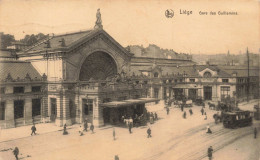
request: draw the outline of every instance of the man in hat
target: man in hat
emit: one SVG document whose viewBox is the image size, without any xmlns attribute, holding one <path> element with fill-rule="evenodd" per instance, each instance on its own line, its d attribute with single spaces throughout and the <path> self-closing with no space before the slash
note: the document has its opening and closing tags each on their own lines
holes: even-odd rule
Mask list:
<svg viewBox="0 0 260 160">
<path fill-rule="evenodd" d="M 15 155 L 16 160 L 18 160 L 19 151 L 18 147 L 14 147 L 16 148 L 13 150 L 14 157 Z"/>
<path fill-rule="evenodd" d="M 209 160 L 212 160 L 212 157 L 213 149 L 211 145 L 208 149 L 208 156 Z"/>
<path fill-rule="evenodd" d="M 93 122 L 90 127 L 90 129 L 92 132 L 93 134 L 94 132 L 94 127 Z"/>
<path fill-rule="evenodd" d="M 147 134 L 148 134 L 147 138 L 153 137 L 151 135 L 151 131 L 150 126 L 147 130 Z"/>
<path fill-rule="evenodd" d="M 115 128 L 113 128 L 113 139 L 116 140 L 116 137 Z"/>
<path fill-rule="evenodd" d="M 254 137 L 256 140 L 257 134 L 257 130 L 255 126 L 254 133 Z"/>
<path fill-rule="evenodd" d="M 169 110 L 170 112 L 169 107 L 166 108 L 167 114 L 168 116 L 169 114 Z"/>
<path fill-rule="evenodd" d="M 31 128 L 32 132 L 31 133 L 31 137 L 33 134 L 36 135 L 36 128 L 34 124 Z"/>
</svg>

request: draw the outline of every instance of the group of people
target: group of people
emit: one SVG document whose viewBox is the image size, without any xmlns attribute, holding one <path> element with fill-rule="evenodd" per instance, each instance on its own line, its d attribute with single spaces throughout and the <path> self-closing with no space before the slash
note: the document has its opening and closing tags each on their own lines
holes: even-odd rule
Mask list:
<svg viewBox="0 0 260 160">
<path fill-rule="evenodd" d="M 83 128 L 80 124 L 79 131 L 79 135 L 82 136 L 85 134 L 82 132 L 86 131 L 87 133 L 88 129 L 88 124 L 87 120 L 85 120 L 83 126 Z M 93 123 L 91 123 L 90 128 L 91 132 L 94 133 L 94 127 Z"/>
</svg>

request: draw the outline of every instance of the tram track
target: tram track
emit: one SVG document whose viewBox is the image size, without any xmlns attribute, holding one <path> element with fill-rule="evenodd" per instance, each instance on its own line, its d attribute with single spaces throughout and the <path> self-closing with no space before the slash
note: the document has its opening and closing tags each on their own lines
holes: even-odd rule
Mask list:
<svg viewBox="0 0 260 160">
<path fill-rule="evenodd" d="M 145 158 L 144 160 L 148 160 L 167 159 L 167 157 L 169 157 L 173 156 L 174 160 L 200 160 L 206 157 L 207 155 L 207 149 L 209 146 L 213 146 L 215 151 L 219 150 L 223 148 L 227 145 L 239 139 L 252 133 L 252 131 L 248 129 L 248 127 L 243 128 L 239 128 L 235 130 L 225 128 L 221 125 L 212 126 L 213 132 L 212 134 L 207 134 L 203 131 L 205 130 L 206 132 L 206 126 L 208 125 L 202 125 L 196 128 L 192 129 L 191 129 L 182 136 L 172 138 L 168 142 L 172 144 L 166 146 L 168 147 L 164 147 L 163 150 L 158 153 L 151 156 Z M 173 143 L 170 142 L 175 142 Z"/>
</svg>

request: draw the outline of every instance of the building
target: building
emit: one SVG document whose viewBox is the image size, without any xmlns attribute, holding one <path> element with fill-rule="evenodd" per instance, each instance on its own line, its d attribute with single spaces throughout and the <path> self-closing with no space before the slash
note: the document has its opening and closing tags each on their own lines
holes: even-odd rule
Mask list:
<svg viewBox="0 0 260 160">
<path fill-rule="evenodd" d="M 36 123 L 54 123 L 60 126 L 65 124 L 70 125 L 76 123 L 81 123 L 86 120 L 96 126 L 102 126 L 108 123 L 116 124 L 120 123 L 122 116 L 130 117 L 135 116 L 140 116 L 147 111 L 147 107 L 159 102 L 162 103 L 164 99 L 180 98 L 184 96 L 194 100 L 199 97 L 208 100 L 216 102 L 227 96 L 235 97 L 238 86 L 239 72 L 234 72 L 226 68 L 210 65 L 197 65 L 189 58 L 185 54 L 184 58 L 154 58 L 136 57 L 128 49 L 123 47 L 106 32 L 103 28 L 100 20 L 97 19 L 94 29 L 85 31 L 50 36 L 34 45 L 16 53 L 15 59 L 7 59 L 3 58 L 0 63 L 1 91 L 0 99 L 1 103 L 0 114 L 0 124 L 2 128 L 7 128 Z M 102 15 L 98 12 L 98 19 Z M 257 79 L 258 74 L 253 76 Z"/>
</svg>

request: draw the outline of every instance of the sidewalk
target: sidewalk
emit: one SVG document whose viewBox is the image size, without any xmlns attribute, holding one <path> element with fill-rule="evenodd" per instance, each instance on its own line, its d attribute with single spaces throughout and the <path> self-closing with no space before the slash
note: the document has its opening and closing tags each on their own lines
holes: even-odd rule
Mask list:
<svg viewBox="0 0 260 160">
<path fill-rule="evenodd" d="M 245 110 L 254 111 L 254 105 L 256 105 L 260 103 L 260 100 L 258 99 L 253 99 L 255 100 L 251 100 L 248 102 L 243 102 L 238 104 L 238 108 L 242 110 Z"/>
</svg>

